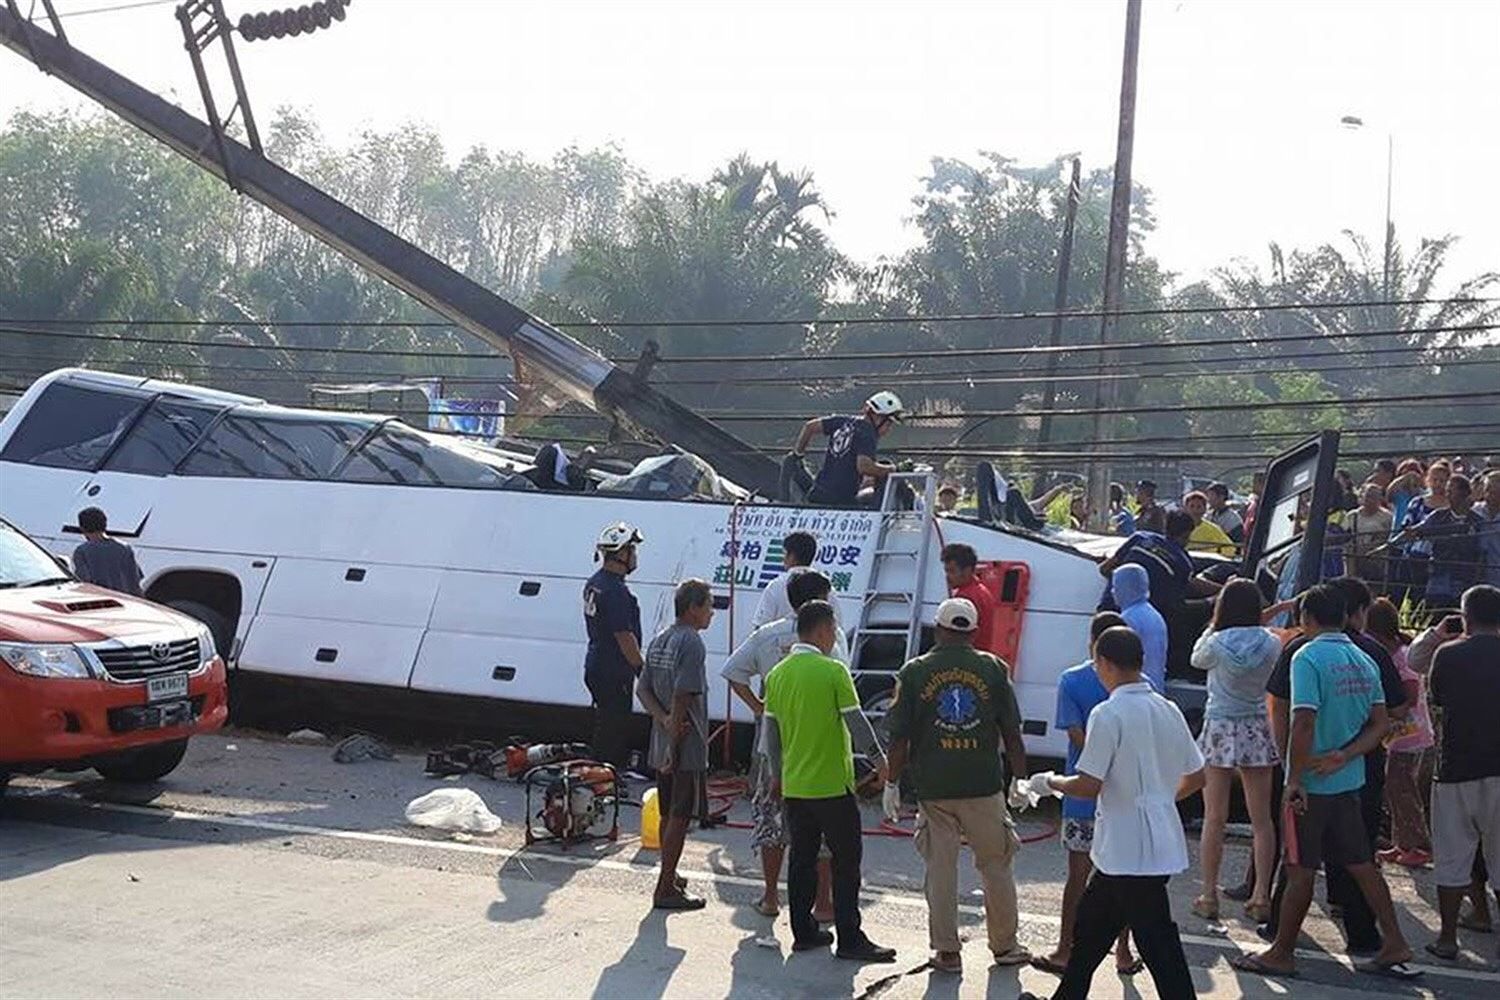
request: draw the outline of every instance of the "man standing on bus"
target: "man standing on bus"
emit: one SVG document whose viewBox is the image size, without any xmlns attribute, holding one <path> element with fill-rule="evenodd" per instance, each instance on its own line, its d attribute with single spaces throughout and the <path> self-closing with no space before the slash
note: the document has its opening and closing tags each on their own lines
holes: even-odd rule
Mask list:
<svg viewBox="0 0 1500 1000">
<path fill-rule="evenodd" d="M 73 571 L 80 580 L 108 589 L 138 597 L 142 595 L 143 574 L 133 552 L 129 546 L 107 535 L 107 517 L 102 509 L 90 506 L 78 514 L 78 526 L 86 540 L 75 549 L 72 558 Z"/>
<path fill-rule="evenodd" d="M 628 740 L 632 717 L 632 693 L 635 680 L 643 666 L 639 604 L 624 579 L 638 567 L 637 548 L 644 540 L 638 528 L 622 521 L 604 528 L 596 543 L 596 557 L 603 566 L 588 579 L 583 591 L 584 616 L 588 642 L 584 669 L 586 685 L 592 698 L 594 714 L 593 749 L 598 758 L 623 770 L 628 762 Z"/>
<path fill-rule="evenodd" d="M 807 498 L 808 502 L 819 506 L 855 507 L 862 479 L 870 478 L 878 488 L 895 469 L 894 465 L 876 460 L 878 441 L 899 423 L 904 411 L 901 400 L 893 392 L 881 391 L 867 399 L 861 416 L 829 416 L 810 420 L 803 427 L 791 452 L 800 460 L 814 436 L 821 434 L 828 438 L 825 458 Z"/>
</svg>

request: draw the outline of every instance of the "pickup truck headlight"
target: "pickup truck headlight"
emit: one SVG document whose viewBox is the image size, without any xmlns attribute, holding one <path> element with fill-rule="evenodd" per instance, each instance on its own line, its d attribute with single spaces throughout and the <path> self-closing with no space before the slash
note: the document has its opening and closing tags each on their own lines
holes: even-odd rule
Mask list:
<svg viewBox="0 0 1500 1000">
<path fill-rule="evenodd" d="M 209 628 L 202 623 L 198 623 L 197 630 L 197 640 L 199 652 L 199 664 L 206 664 L 217 655 L 216 642 Z"/>
<path fill-rule="evenodd" d="M 52 644 L 0 643 L 0 660 L 18 673 L 36 677 L 84 679 L 93 676 L 91 669 L 78 649 L 72 645 Z"/>
</svg>

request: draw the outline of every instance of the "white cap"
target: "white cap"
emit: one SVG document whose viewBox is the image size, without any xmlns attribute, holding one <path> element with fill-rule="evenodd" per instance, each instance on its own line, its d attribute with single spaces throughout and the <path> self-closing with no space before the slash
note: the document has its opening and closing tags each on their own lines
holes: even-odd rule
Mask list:
<svg viewBox="0 0 1500 1000">
<path fill-rule="evenodd" d="M 953 631 L 967 633 L 975 631 L 978 626 L 978 613 L 974 604 L 966 598 L 948 598 L 939 605 L 936 615 L 936 626 Z"/>
</svg>

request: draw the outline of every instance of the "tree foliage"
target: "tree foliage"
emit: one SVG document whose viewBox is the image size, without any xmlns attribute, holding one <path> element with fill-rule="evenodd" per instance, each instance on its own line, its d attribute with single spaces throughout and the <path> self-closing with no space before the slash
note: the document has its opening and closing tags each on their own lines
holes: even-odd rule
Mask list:
<svg viewBox="0 0 1500 1000">
<path fill-rule="evenodd" d="M 1034 443 L 1049 367 L 1050 320 L 931 322 L 926 317 L 1052 310 L 1068 187 L 1067 156 L 1030 168 L 994 151 L 966 160 L 934 158 L 912 201 L 913 249 L 865 267 L 846 258 L 828 237 L 829 207 L 810 173 L 740 154 L 704 179 L 649 180 L 616 149 L 566 149 L 547 162 L 481 146 L 454 152 L 429 128 L 416 124 L 331 145 L 307 116 L 282 108 L 265 131 L 271 157 L 488 287 L 553 321 L 588 320 L 600 325 L 581 335 L 607 354 L 633 356 L 654 340 L 667 360 L 652 373 L 668 392 L 700 410 L 780 411 L 787 416 L 733 427 L 754 440 L 777 446 L 804 414 L 854 407 L 876 387 L 894 387 L 927 419 L 907 426 L 900 444 L 1005 447 Z M 304 403 L 309 383 L 413 374 L 502 376 L 506 363 L 462 333 L 416 325 L 437 318 L 412 300 L 132 129 L 104 117 L 19 112 L 0 135 L 0 316 L 14 320 L 236 320 L 234 326 L 128 327 L 109 339 L 54 338 L 0 329 L 6 377 L 21 380 L 63 363 L 118 365 Z M 1104 422 L 1107 436 L 1193 439 L 1229 429 L 1287 436 L 1329 425 L 1354 429 L 1453 420 L 1441 404 L 1396 415 L 1380 412 L 1380 401 L 1492 386 L 1492 367 L 1451 362 L 1490 358 L 1497 272 L 1456 279 L 1445 268 L 1455 237 L 1422 238 L 1410 252 L 1392 233 L 1390 258 L 1353 232 L 1307 250 L 1271 245 L 1266 262 L 1231 261 L 1182 286 L 1150 254 L 1151 192 L 1134 188 L 1125 306 L 1183 310 L 1120 318 L 1116 338 L 1155 346 L 1110 356 L 1076 350 L 1061 357 L 1061 372 L 1090 372 L 1106 361 L 1119 410 Z M 1103 283 L 1111 173 L 1098 169 L 1082 175 L 1067 307 L 1095 309 Z M 1056 408 L 1091 409 L 1100 386 L 1088 377 L 1057 382 Z M 1096 343 L 1100 320 L 1076 317 L 1061 325 L 1063 347 Z M 1054 441 L 1088 441 L 1092 418 L 1058 418 Z M 1015 347 L 1023 353 L 960 362 L 946 350 Z M 1368 399 L 1369 406 L 1266 407 L 1267 402 Z M 411 357 L 318 353 L 328 347 L 414 351 Z M 894 360 L 816 359 L 860 350 L 899 354 Z M 1387 299 L 1448 299 L 1397 306 L 1371 304 Z M 979 410 L 1003 414 L 981 422 L 964 416 Z"/>
</svg>

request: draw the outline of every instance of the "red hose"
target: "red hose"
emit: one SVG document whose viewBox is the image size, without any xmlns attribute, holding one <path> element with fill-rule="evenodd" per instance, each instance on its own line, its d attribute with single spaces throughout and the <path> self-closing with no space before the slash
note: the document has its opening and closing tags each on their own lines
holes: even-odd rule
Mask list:
<svg viewBox="0 0 1500 1000">
<path fill-rule="evenodd" d="M 737 800 L 743 798 L 748 790 L 748 781 L 743 775 L 710 779 L 706 783 L 706 796 L 711 806 L 708 817 L 712 825 L 733 829 L 751 830 L 754 824 L 744 821 L 727 819 L 728 814 Z M 915 830 L 883 818 L 877 827 L 863 828 L 862 833 L 867 836 L 899 837 L 908 838 L 914 836 Z M 1035 843 L 1051 839 L 1056 836 L 1059 826 L 1058 822 L 1054 821 L 1037 832 L 1018 836 L 1020 844 Z M 902 813 L 902 822 L 916 817 L 915 809 Z"/>
</svg>

